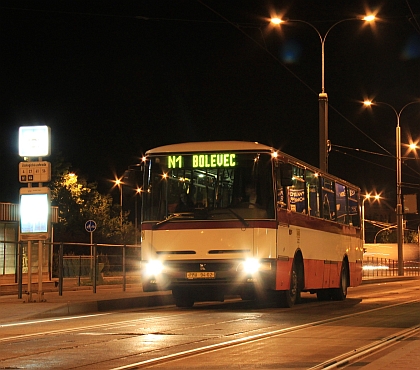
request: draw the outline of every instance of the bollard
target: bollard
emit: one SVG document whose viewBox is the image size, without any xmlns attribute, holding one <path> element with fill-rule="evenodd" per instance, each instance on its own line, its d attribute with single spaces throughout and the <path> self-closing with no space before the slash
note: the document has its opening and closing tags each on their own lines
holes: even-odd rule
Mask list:
<svg viewBox="0 0 420 370">
<path fill-rule="evenodd" d="M 93 293 L 96 293 L 96 289 L 97 271 L 98 264 L 97 263 L 97 244 L 95 243 L 93 247 L 93 257 L 94 261 L 93 278 Z"/>
<path fill-rule="evenodd" d="M 19 242 L 18 245 L 18 270 L 17 268 L 18 277 L 17 281 L 18 285 L 18 299 L 21 299 L 22 297 L 22 284 L 23 264 L 23 247 L 22 242 Z"/>
<path fill-rule="evenodd" d="M 123 262 L 122 260 L 123 266 L 122 265 L 123 270 L 123 290 L 125 293 L 126 289 L 126 246 L 124 243 L 123 250 Z"/>
</svg>

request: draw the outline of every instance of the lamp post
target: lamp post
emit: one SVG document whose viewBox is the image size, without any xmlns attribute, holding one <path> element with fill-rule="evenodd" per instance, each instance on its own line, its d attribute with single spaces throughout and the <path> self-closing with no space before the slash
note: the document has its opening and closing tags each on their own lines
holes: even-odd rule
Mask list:
<svg viewBox="0 0 420 370">
<path fill-rule="evenodd" d="M 141 193 L 142 189 L 143 188 L 139 187 L 136 189 L 135 200 L 135 245 L 137 245 L 138 239 L 138 208 L 137 197 L 140 196 L 141 198 Z"/>
<path fill-rule="evenodd" d="M 402 201 L 402 194 L 401 165 L 401 140 L 400 117 L 405 108 L 413 104 L 420 103 L 420 101 L 414 101 L 410 102 L 403 106 L 399 112 L 391 105 L 387 103 L 383 102 L 374 102 L 367 100 L 363 102 L 365 106 L 380 105 L 387 106 L 392 109 L 396 116 L 397 121 L 396 130 L 396 195 L 397 197 L 396 202 L 397 230 L 398 259 L 398 275 L 403 277 L 404 273 L 403 247 L 404 239 L 403 218 Z"/>
<path fill-rule="evenodd" d="M 325 41 L 329 33 L 334 27 L 343 22 L 353 20 L 362 20 L 367 22 L 371 22 L 375 20 L 375 15 L 369 15 L 361 18 L 350 18 L 341 20 L 333 24 L 326 32 L 323 37 L 313 24 L 303 20 L 283 20 L 277 17 L 271 18 L 271 23 L 278 25 L 283 23 L 296 22 L 303 23 L 311 27 L 318 34 L 321 44 L 321 92 L 318 99 L 319 103 L 319 167 L 323 172 L 328 172 L 328 154 L 330 143 L 328 136 L 328 96 L 325 90 Z"/>
<path fill-rule="evenodd" d="M 117 179 L 116 178 L 115 183 L 118 187 L 120 192 L 120 224 L 122 228 L 123 220 L 123 192 L 122 188 L 123 182 L 122 183 L 121 179 Z"/>
<path fill-rule="evenodd" d="M 372 195 L 369 193 L 368 193 L 363 196 L 362 205 L 362 229 L 363 245 L 365 245 L 365 202 L 372 199 L 375 201 L 380 199 L 380 195 L 378 194 Z"/>
</svg>

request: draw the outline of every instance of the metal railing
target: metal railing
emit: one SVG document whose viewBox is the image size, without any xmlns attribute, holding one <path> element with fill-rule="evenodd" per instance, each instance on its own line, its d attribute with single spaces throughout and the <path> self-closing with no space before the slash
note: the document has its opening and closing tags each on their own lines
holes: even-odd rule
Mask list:
<svg viewBox="0 0 420 370">
<path fill-rule="evenodd" d="M 141 249 L 140 245 L 71 243 L 46 242 L 41 245 L 43 250 L 42 265 L 42 280 L 47 283 L 62 295 L 64 289 L 73 290 L 75 288 L 90 289 L 95 293 L 98 285 L 113 285 L 125 291 L 128 284 L 141 284 L 140 262 L 141 258 L 140 253 Z M 34 288 L 28 281 L 30 271 L 36 285 L 40 275 L 36 276 L 39 269 L 39 260 L 40 254 L 35 251 L 39 247 L 38 243 L 32 246 L 33 250 L 31 262 L 29 260 L 27 243 L 7 242 L 8 245 L 15 244 L 14 248 L 7 248 L 8 253 L 14 253 L 3 260 L 13 262 L 13 266 L 8 266 L 8 271 L 16 271 L 16 273 L 8 273 L 7 284 L 12 288 L 17 289 L 18 297 L 22 298 L 22 293 L 29 294 Z M 393 259 L 365 256 L 363 263 L 363 278 L 376 277 L 398 276 L 398 261 Z M 404 276 L 420 276 L 420 264 L 418 260 L 404 261 Z M 38 285 L 39 294 L 43 288 Z"/>
<path fill-rule="evenodd" d="M 391 259 L 375 257 L 365 257 L 363 261 L 363 277 L 383 277 L 398 276 L 398 261 Z M 420 265 L 419 261 L 404 261 L 404 276 L 420 276 Z"/>
<path fill-rule="evenodd" d="M 43 248 L 41 267 L 43 281 L 47 280 L 53 282 L 58 289 L 59 295 L 63 294 L 64 287 L 72 289 L 76 286 L 88 286 L 95 294 L 98 285 L 120 285 L 125 292 L 128 281 L 140 284 L 140 246 L 134 245 L 71 243 L 54 243 L 46 242 L 42 244 Z M 40 267 L 39 254 L 34 252 L 30 262 L 28 256 L 28 244 L 20 242 L 17 246 L 17 254 L 16 279 L 18 291 L 18 297 L 22 299 L 23 289 L 27 288 L 26 294 L 32 295 L 33 285 L 23 279 L 29 280 L 29 271 L 33 277 Z M 35 245 L 30 248 L 40 248 Z M 40 283 L 37 287 L 40 291 Z M 42 290 L 37 294 L 43 294 Z"/>
</svg>

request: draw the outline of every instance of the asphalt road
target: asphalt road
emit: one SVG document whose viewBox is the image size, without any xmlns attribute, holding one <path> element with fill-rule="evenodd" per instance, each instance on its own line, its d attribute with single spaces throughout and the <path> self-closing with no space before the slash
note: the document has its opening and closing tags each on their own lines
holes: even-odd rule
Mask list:
<svg viewBox="0 0 420 370">
<path fill-rule="evenodd" d="M 317 302 L 315 295 L 303 294 L 302 303 L 291 309 L 278 308 L 274 303 L 258 304 L 235 299 L 220 303 L 207 303 L 197 304 L 191 309 L 177 309 L 173 305 L 151 308 L 143 308 L 37 319 L 0 324 L 0 368 L 99 369 L 155 368 L 164 369 L 214 369 L 220 367 L 227 369 L 308 369 L 325 368 L 344 359 L 348 365 L 368 368 L 404 344 L 419 345 L 420 305 L 419 280 L 409 280 L 365 285 L 350 289 L 348 297 L 344 302 Z M 413 361 L 411 353 L 407 352 L 406 357 Z M 390 361 L 385 364 L 397 369 Z M 345 360 L 353 354 L 354 360 Z M 410 364 L 405 364 L 405 369 L 410 369 Z"/>
</svg>

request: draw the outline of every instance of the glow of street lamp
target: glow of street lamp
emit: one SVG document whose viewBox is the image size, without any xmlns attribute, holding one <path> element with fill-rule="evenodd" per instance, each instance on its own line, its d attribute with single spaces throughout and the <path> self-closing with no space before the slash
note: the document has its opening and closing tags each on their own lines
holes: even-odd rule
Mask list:
<svg viewBox="0 0 420 370">
<path fill-rule="evenodd" d="M 270 19 L 270 22 L 276 25 L 278 25 L 285 22 L 281 19 L 277 17 L 274 17 Z"/>
<path fill-rule="evenodd" d="M 416 150 L 418 147 L 416 143 L 410 143 L 409 145 L 409 149 L 412 150 Z"/>
<path fill-rule="evenodd" d="M 368 15 L 364 17 L 361 19 L 368 22 L 371 22 L 375 20 L 376 19 L 375 15 Z"/>
<path fill-rule="evenodd" d="M 377 194 L 373 195 L 369 193 L 365 194 L 364 197 L 365 199 L 364 200 L 374 199 L 376 202 L 376 200 L 380 200 L 381 199 L 380 194 Z"/>
</svg>

